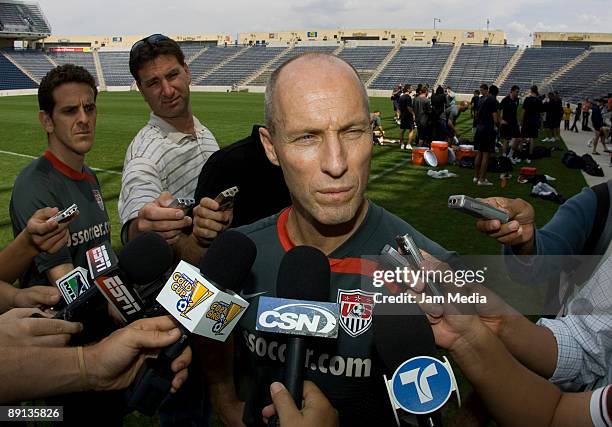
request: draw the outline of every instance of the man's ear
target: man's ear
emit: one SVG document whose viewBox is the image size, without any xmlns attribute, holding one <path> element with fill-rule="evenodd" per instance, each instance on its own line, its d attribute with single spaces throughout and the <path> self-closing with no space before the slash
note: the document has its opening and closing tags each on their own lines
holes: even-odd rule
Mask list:
<svg viewBox="0 0 612 427">
<path fill-rule="evenodd" d="M 192 79 L 189 67 L 188 66 L 186 62 L 183 66 L 184 69 L 187 75 L 188 80 L 188 84 L 191 85 L 192 81 Z"/>
<path fill-rule="evenodd" d="M 39 111 L 39 120 L 44 130 L 49 134 L 53 133 L 54 131 L 54 124 L 52 119 L 48 114 L 47 112 L 43 111 Z"/>
<path fill-rule="evenodd" d="M 138 89 L 142 96 L 143 95 L 144 97 L 142 89 L 141 82 L 137 81 L 136 84 Z"/>
<path fill-rule="evenodd" d="M 260 139 L 265 151 L 267 157 L 271 163 L 277 166 L 280 166 L 278 159 L 270 133 L 268 129 L 262 126 L 259 130 Z"/>
</svg>

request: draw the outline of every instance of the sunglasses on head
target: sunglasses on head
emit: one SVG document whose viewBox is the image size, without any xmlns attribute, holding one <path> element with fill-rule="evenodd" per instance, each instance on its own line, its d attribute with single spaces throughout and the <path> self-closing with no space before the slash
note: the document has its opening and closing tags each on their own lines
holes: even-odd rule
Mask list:
<svg viewBox="0 0 612 427">
<path fill-rule="evenodd" d="M 170 40 L 170 38 L 162 34 L 153 34 L 138 41 L 133 45 L 130 52 L 132 53 L 138 49 L 146 43 L 154 46 L 160 42 L 166 40 Z"/>
</svg>

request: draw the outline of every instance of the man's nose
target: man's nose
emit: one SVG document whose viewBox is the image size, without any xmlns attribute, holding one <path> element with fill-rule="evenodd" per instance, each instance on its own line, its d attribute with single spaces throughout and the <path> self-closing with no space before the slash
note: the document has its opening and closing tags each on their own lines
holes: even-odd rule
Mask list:
<svg viewBox="0 0 612 427">
<path fill-rule="evenodd" d="M 337 178 L 342 176 L 346 171 L 348 167 L 347 156 L 348 154 L 346 148 L 337 132 L 331 132 L 325 135 L 324 148 L 321 152 L 321 169 L 324 173 Z"/>
</svg>

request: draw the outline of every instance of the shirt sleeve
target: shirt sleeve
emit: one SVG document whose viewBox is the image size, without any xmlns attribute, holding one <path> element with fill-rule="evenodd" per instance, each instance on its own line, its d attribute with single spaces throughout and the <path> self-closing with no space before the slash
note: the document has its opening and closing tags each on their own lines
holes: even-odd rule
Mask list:
<svg viewBox="0 0 612 427">
<path fill-rule="evenodd" d="M 142 157 L 133 158 L 125 163 L 122 178 L 122 184 L 118 204 L 119 215 L 122 225 L 137 217 L 140 209 L 146 204 L 155 200 L 163 190 L 159 167 L 152 160 Z"/>
<path fill-rule="evenodd" d="M 608 385 L 594 391 L 591 397 L 590 404 L 590 410 L 591 420 L 594 427 L 608 427 L 612 426 L 612 385 Z"/>
<path fill-rule="evenodd" d="M 575 384 L 586 385 L 593 384 L 608 375 L 608 366 L 612 358 L 612 290 L 609 285 L 612 281 L 612 258 L 608 258 L 601 265 L 593 276 L 570 302 L 568 315 L 557 319 L 542 319 L 537 323 L 550 329 L 556 338 L 558 349 L 557 365 L 554 373 L 550 380 L 555 383 L 561 384 L 570 382 Z"/>
<path fill-rule="evenodd" d="M 591 232 L 597 207 L 597 198 L 592 189 L 586 187 L 581 192 L 567 200 L 557 211 L 549 222 L 535 231 L 535 253 L 533 257 L 517 256 L 512 247 L 508 245 L 504 246 L 504 253 L 507 257 L 506 262 L 517 281 L 524 282 L 525 275 L 531 276 L 529 280 L 535 277 L 545 279 L 561 270 L 561 266 L 552 264 L 562 261 L 562 257 L 544 257 L 539 255 L 581 255 L 584 245 Z"/>
<path fill-rule="evenodd" d="M 68 207 L 60 204 L 58 199 L 50 190 L 51 187 L 47 178 L 41 174 L 36 174 L 27 178 L 20 177 L 15 181 L 10 206 L 10 214 L 15 237 L 26 228 L 28 221 L 37 210 L 47 207 L 56 207 L 61 210 Z M 41 253 L 34 258 L 34 262 L 37 269 L 41 274 L 56 266 L 63 264 L 72 263 L 72 258 L 68 248 L 65 246 L 54 254 L 45 253 Z"/>
</svg>

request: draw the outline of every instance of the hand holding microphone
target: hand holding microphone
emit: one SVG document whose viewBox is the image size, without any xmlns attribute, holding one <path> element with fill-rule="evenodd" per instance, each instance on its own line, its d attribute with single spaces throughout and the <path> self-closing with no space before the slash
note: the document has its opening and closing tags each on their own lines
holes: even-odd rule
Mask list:
<svg viewBox="0 0 612 427">
<path fill-rule="evenodd" d="M 270 391 L 273 404 L 266 406 L 262 411 L 265 423 L 268 423 L 268 419 L 274 416 L 278 416 L 280 423 L 280 427 L 335 427 L 339 426 L 339 420 L 338 413 L 318 387 L 312 381 L 305 381 L 303 385 L 303 406 L 300 411 L 296 405 L 291 395 L 282 383 L 276 382 L 270 385 Z"/>
<path fill-rule="evenodd" d="M 118 330 L 94 346 L 85 347 L 85 364 L 87 368 L 88 378 L 92 387 L 97 390 L 113 390 L 125 388 L 131 384 L 139 370 L 152 351 L 157 353 L 161 348 L 174 344 L 181 336 L 181 332 L 172 319 L 167 316 L 138 320 L 127 326 Z M 175 392 L 187 378 L 187 368 L 191 361 L 192 354 L 190 349 L 187 345 L 171 363 L 170 368 L 173 377 L 171 381 L 171 392 Z"/>
<path fill-rule="evenodd" d="M 231 224 L 233 217 L 233 208 L 224 209 L 218 201 L 204 196 L 200 201 L 198 205 L 193 208 L 193 235 L 201 246 L 208 247 L 212 241 L 218 237 L 220 233 L 226 230 Z"/>
<path fill-rule="evenodd" d="M 157 361 L 145 364 L 138 374 L 136 381 L 128 393 L 128 406 L 144 414 L 153 415 L 170 389 L 170 376 L 168 366 L 187 344 L 190 333 L 204 336 L 218 341 L 225 341 L 249 304 L 235 293 L 240 290 L 255 259 L 256 251 L 254 243 L 243 234 L 235 231 L 228 231 L 215 240 L 201 260 L 199 273 L 187 263 L 183 262 L 179 264 L 158 296 L 157 301 L 180 322 L 181 338 L 174 344 L 162 350 Z"/>
<path fill-rule="evenodd" d="M 186 213 L 184 209 L 170 207 L 174 197 L 168 192 L 162 192 L 157 199 L 152 202 L 145 204 L 138 213 L 138 217 L 130 223 L 128 235 L 130 241 L 139 234 L 148 231 L 154 231 L 163 237 L 168 244 L 172 245 L 179 241 L 182 230 L 192 224 L 192 219 Z"/>
<path fill-rule="evenodd" d="M 83 324 L 57 319 L 53 319 L 51 315 L 34 308 L 15 308 L 5 313 L 0 316 L 0 346 L 27 346 L 50 347 L 58 347 L 65 346 L 68 342 L 73 334 L 81 332 L 83 328 Z"/>
<path fill-rule="evenodd" d="M 477 229 L 495 239 L 500 243 L 506 245 L 511 245 L 517 247 L 517 254 L 526 255 L 533 253 L 533 249 L 535 230 L 535 212 L 533 206 L 520 198 L 515 199 L 511 199 L 500 197 L 493 197 L 480 200 L 490 205 L 508 212 L 510 221 L 502 225 L 499 220 L 493 220 L 479 219 L 476 224 Z"/>
<path fill-rule="evenodd" d="M 78 216 L 78 212 L 62 223 L 50 219 L 54 217 L 59 211 L 57 208 L 51 208 L 47 207 L 36 211 L 28 221 L 26 227 L 22 232 L 26 237 L 31 246 L 40 252 L 54 253 L 60 250 L 66 243 L 69 234 L 68 225 L 71 222 Z"/>
<path fill-rule="evenodd" d="M 57 288 L 50 286 L 34 286 L 27 288 L 17 288 L 7 283 L 0 282 L 0 313 L 13 308 L 43 308 L 53 306 L 60 301 L 60 293 Z"/>
</svg>

